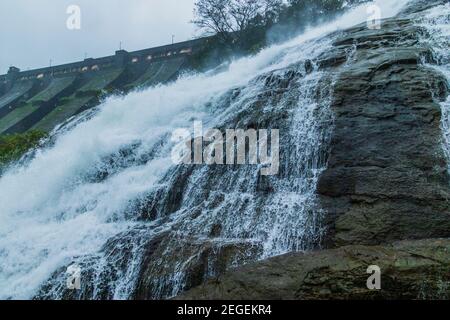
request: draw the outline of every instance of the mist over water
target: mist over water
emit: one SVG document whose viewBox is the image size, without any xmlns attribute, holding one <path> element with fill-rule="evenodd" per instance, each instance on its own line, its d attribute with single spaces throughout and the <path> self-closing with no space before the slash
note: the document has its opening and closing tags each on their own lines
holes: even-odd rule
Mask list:
<svg viewBox="0 0 450 320">
<path fill-rule="evenodd" d="M 143 257 L 144 239 L 171 230 L 176 224 L 179 237 L 194 236 L 201 238 L 214 221 L 223 221 L 221 242 L 246 241 L 261 245 L 253 257 L 262 258 L 294 250 L 302 250 L 304 237 L 314 237 L 315 229 L 306 230 L 311 223 L 306 214 L 314 205 L 314 194 L 318 176 L 326 164 L 322 157 L 331 125 L 331 114 L 325 97 L 320 105 L 313 99 L 320 81 L 327 76 L 317 70 L 305 75 L 303 62 L 314 58 L 331 48 L 332 37 L 322 38 L 327 34 L 367 21 L 366 4 L 353 9 L 335 21 L 311 30 L 288 42 L 268 48 L 256 55 L 233 62 L 226 71 L 216 74 L 187 75 L 170 84 L 132 93 L 124 97 L 111 97 L 104 102 L 93 116 L 81 115 L 70 129 L 61 128 L 53 133 L 54 144 L 37 150 L 32 160 L 12 168 L 0 178 L 0 299 L 29 299 L 34 297 L 42 286 L 57 270 L 75 262 L 92 269 L 92 281 L 100 283 L 108 276 L 109 257 L 119 252 L 117 261 L 126 263 L 127 267 L 116 267 L 111 285 L 112 298 L 125 299 L 133 292 Z M 197 193 L 198 183 L 213 172 L 206 167 L 193 173 L 185 191 L 192 198 L 183 200 L 182 207 L 168 220 L 157 214 L 152 221 L 142 220 L 136 204 L 145 202 L 150 194 L 167 190 L 171 182 L 168 177 L 177 170 L 172 163 L 170 133 L 177 128 L 191 128 L 194 119 L 201 120 L 210 127 L 223 127 L 239 114 L 251 109 L 258 96 L 266 91 L 265 83 L 268 73 L 286 77 L 286 70 L 294 70 L 304 74 L 297 84 L 300 89 L 293 98 L 288 92 L 276 105 L 266 105 L 263 114 L 287 110 L 294 120 L 285 129 L 288 141 L 296 141 L 284 153 L 285 176 L 274 182 L 276 189 L 272 198 L 257 204 L 250 194 L 240 191 L 253 181 L 251 177 L 258 176 L 258 168 L 248 167 L 240 169 L 246 180 L 229 172 L 224 173 L 236 187 L 236 193 L 230 193 L 221 207 L 203 212 L 195 221 L 187 219 L 203 194 Z M 183 267 L 188 262 L 180 260 L 160 279 L 154 279 L 155 296 L 162 297 L 177 294 L 184 286 Z M 384 17 L 394 16 L 408 1 L 376 0 Z M 108 243 L 120 236 L 128 245 L 109 252 Z M 60 298 L 65 279 L 56 277 L 59 287 L 48 291 L 55 298 Z M 240 95 L 224 108 L 224 100 L 236 89 Z M 226 205 L 241 204 L 242 211 L 226 211 Z M 94 286 L 92 296 L 100 295 L 101 284 Z"/>
</svg>

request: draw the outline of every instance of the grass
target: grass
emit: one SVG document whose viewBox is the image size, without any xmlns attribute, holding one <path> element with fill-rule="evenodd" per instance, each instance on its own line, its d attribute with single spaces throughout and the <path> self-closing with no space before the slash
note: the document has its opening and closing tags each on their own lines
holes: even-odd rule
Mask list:
<svg viewBox="0 0 450 320">
<path fill-rule="evenodd" d="M 7 135 L 0 135 L 0 168 L 20 159 L 28 150 L 34 148 L 38 145 L 40 140 L 46 136 L 45 132 L 34 130 L 36 131 L 30 131 L 26 133 L 21 134 Z"/>
</svg>

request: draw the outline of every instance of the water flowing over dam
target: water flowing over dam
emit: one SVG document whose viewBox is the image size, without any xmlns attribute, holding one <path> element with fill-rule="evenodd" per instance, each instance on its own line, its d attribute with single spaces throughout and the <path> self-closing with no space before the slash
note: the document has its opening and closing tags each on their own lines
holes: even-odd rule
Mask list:
<svg viewBox="0 0 450 320">
<path fill-rule="evenodd" d="M 285 43 L 272 46 L 251 57 L 236 60 L 224 71 L 182 76 L 172 83 L 130 93 L 124 97 L 111 97 L 94 110 L 89 110 L 73 118 L 69 124 L 54 131 L 43 145 L 7 171 L 0 179 L 0 299 L 92 299 L 167 298 L 200 284 L 209 277 L 218 275 L 235 266 L 289 252 L 312 249 L 321 245 L 324 229 L 322 221 L 327 213 L 319 204 L 316 193 L 318 179 L 327 166 L 334 116 L 330 107 L 336 74 L 320 69 L 341 30 L 367 22 L 366 4 L 352 9 L 334 21 L 308 31 Z M 190 128 L 197 119 L 207 128 L 234 129 L 280 129 L 280 175 L 260 176 L 261 165 L 228 166 L 224 165 L 174 165 L 171 158 L 172 143 L 169 136 L 178 128 Z M 449 32 L 449 4 L 429 9 L 427 17 L 417 17 L 417 22 L 433 32 L 432 43 L 438 68 L 450 81 Z M 82 291 L 69 291 L 66 286 L 67 266 L 78 265 L 82 273 Z M 396 16 L 409 1 L 378 0 L 384 18 Z M 450 99 L 442 103 L 446 148 L 450 150 Z M 351 60 L 353 51 L 349 50 L 343 59 Z M 144 81 L 153 80 L 143 74 Z"/>
</svg>

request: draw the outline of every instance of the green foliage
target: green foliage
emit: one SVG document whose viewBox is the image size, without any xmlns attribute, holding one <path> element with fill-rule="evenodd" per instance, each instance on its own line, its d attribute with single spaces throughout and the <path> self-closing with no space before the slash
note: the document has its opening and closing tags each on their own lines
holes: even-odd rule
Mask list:
<svg viewBox="0 0 450 320">
<path fill-rule="evenodd" d="M 216 35 L 206 39 L 201 48 L 189 57 L 189 61 L 188 65 L 194 70 L 201 72 L 218 65 L 225 61 L 232 55 L 233 51 Z"/>
<path fill-rule="evenodd" d="M 45 137 L 47 133 L 40 131 L 31 131 L 22 134 L 6 135 L 0 135 L 0 168 L 11 163 L 11 162 L 16 161 L 21 157 L 29 150 L 36 147 L 41 139 Z"/>
<path fill-rule="evenodd" d="M 343 12 L 350 6 L 360 3 L 366 2 L 369 0 L 288 0 L 287 4 L 277 6 L 264 17 L 257 15 L 249 21 L 245 28 L 231 33 L 218 33 L 208 39 L 203 48 L 195 53 L 190 59 L 190 64 L 193 69 L 199 71 L 204 71 L 211 67 L 216 66 L 233 57 L 256 53 L 266 46 L 280 41 L 284 41 L 300 32 L 306 28 L 326 21 Z M 214 0 L 198 0 L 196 4 L 198 10 L 199 4 Z M 221 0 L 220 2 L 226 5 L 231 2 L 227 0 Z M 204 26 L 195 21 L 199 27 Z"/>
<path fill-rule="evenodd" d="M 281 13 L 280 20 L 285 20 L 291 22 L 295 22 L 305 24 L 314 24 L 315 21 L 320 21 L 329 16 L 341 11 L 346 7 L 365 2 L 369 0 L 289 0 L 289 6 Z"/>
</svg>

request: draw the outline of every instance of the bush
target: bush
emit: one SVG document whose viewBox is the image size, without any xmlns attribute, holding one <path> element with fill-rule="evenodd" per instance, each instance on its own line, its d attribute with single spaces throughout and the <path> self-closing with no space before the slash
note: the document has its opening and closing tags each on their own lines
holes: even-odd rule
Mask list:
<svg viewBox="0 0 450 320">
<path fill-rule="evenodd" d="M 211 21 L 221 22 L 214 19 L 218 9 L 204 10 L 200 9 L 210 6 L 215 3 L 220 3 L 226 9 L 236 3 L 240 3 L 245 7 L 246 0 L 197 0 L 195 13 L 197 18 L 194 22 L 198 27 L 211 33 L 221 31 L 210 37 L 205 43 L 202 49 L 196 52 L 190 59 L 190 64 L 193 69 L 199 71 L 204 71 L 232 58 L 255 53 L 268 45 L 286 40 L 300 33 L 306 28 L 325 22 L 344 12 L 351 6 L 369 1 L 370 0 L 295 0 L 281 1 L 261 0 L 260 3 L 275 3 L 275 9 L 264 16 L 256 15 L 246 23 L 244 27 L 238 30 L 222 30 L 204 22 Z M 228 25 L 226 22 L 218 25 Z M 220 17 L 226 20 L 227 16 Z M 250 3 L 259 2 L 255 0 Z"/>
<path fill-rule="evenodd" d="M 34 148 L 38 145 L 40 140 L 46 136 L 46 133 L 41 131 L 31 131 L 22 134 L 6 135 L 0 135 L 0 168 L 20 159 L 28 150 Z"/>
</svg>

